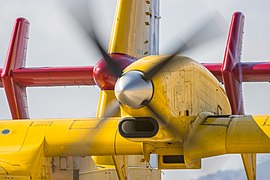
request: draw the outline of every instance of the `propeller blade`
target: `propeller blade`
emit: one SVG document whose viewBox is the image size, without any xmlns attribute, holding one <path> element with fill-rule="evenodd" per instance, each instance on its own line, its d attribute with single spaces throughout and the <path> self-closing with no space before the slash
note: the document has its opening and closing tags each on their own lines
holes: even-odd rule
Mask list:
<svg viewBox="0 0 270 180">
<path fill-rule="evenodd" d="M 91 138 L 94 139 L 96 139 L 96 137 L 99 133 L 101 128 L 104 124 L 109 118 L 113 117 L 119 112 L 120 104 L 115 98 L 114 100 L 109 103 L 108 104 L 106 108 L 107 108 L 107 109 L 104 114 L 103 117 L 100 118 L 100 120 L 95 128 L 96 130 L 96 131 Z M 89 146 L 91 147 L 93 144 L 93 142 L 91 142 Z"/>
<path fill-rule="evenodd" d="M 89 35 L 92 39 L 93 41 L 96 45 L 102 55 L 104 59 L 108 65 L 110 70 L 116 77 L 120 77 L 122 74 L 123 73 L 121 69 L 117 63 L 116 63 L 114 59 L 111 58 L 101 45 L 98 40 L 96 35 L 95 35 L 94 31 L 91 31 L 89 34 Z"/>
<path fill-rule="evenodd" d="M 76 1 L 75 5 L 73 0 L 65 4 L 69 5 L 67 7 L 68 12 L 73 18 L 79 26 L 86 34 L 87 40 L 92 43 L 97 47 L 104 59 L 108 65 L 110 70 L 116 77 L 120 77 L 122 75 L 122 71 L 118 64 L 114 61 L 104 49 L 101 44 L 97 37 L 96 31 L 94 29 L 94 22 L 91 17 L 91 15 L 89 11 L 89 1 L 87 0 L 83 0 L 78 3 Z"/>
<path fill-rule="evenodd" d="M 146 72 L 144 72 L 144 79 L 147 80 L 151 79 L 158 71 L 173 59 L 178 53 L 174 53 L 174 54 L 169 56 L 168 58 L 161 60 L 158 64 L 154 66 Z"/>
<path fill-rule="evenodd" d="M 181 54 L 186 51 L 193 49 L 203 44 L 207 43 L 225 35 L 224 29 L 227 27 L 225 21 L 220 14 L 216 13 L 206 18 L 205 19 L 194 31 L 192 31 L 189 35 L 185 36 L 187 37 L 183 44 L 179 47 L 177 49 L 174 54 L 180 53 Z"/>
<path fill-rule="evenodd" d="M 117 112 L 119 112 L 120 107 L 120 103 L 115 99 L 109 103 L 106 108 L 107 108 L 107 109 L 104 114 L 100 121 L 99 122 L 97 126 L 97 129 L 99 129 L 107 119 L 115 116 Z"/>
<path fill-rule="evenodd" d="M 148 71 L 144 73 L 144 78 L 147 79 L 151 79 L 157 72 L 174 58 L 177 54 L 181 54 L 184 52 L 188 50 L 193 49 L 207 42 L 207 43 L 214 40 L 215 39 L 224 35 L 223 29 L 221 28 L 225 26 L 222 24 L 225 24 L 223 19 L 218 15 L 214 15 L 209 18 L 196 29 L 191 33 L 188 36 L 188 37 L 185 42 L 176 49 L 173 54 L 163 60 L 160 61 L 157 65 L 153 67 Z"/>
<path fill-rule="evenodd" d="M 171 125 L 173 124 L 167 123 L 167 121 L 162 118 L 148 103 L 146 106 L 158 119 L 161 124 L 161 125 L 166 126 L 167 126 L 167 128 L 173 135 L 178 136 L 182 135 L 182 134 L 175 126 Z M 180 132 L 181 134 L 179 134 Z"/>
</svg>

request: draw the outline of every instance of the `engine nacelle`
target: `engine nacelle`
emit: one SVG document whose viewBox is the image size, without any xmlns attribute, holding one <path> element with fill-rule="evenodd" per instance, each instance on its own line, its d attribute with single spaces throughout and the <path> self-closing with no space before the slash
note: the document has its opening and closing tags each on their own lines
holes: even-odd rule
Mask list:
<svg viewBox="0 0 270 180">
<path fill-rule="evenodd" d="M 119 125 L 119 131 L 122 136 L 132 141 L 142 142 L 144 147 L 144 153 L 146 160 L 152 154 L 158 154 L 159 159 L 158 163 L 160 168 L 164 169 L 181 168 L 200 168 L 200 159 L 191 161 L 184 156 L 184 141 L 191 124 L 201 112 L 206 112 L 219 115 L 227 114 L 231 114 L 230 105 L 224 90 L 217 80 L 204 66 L 189 58 L 181 56 L 176 56 L 165 65 L 156 73 L 150 79 L 144 78 L 144 74 L 156 66 L 168 56 L 149 56 L 138 60 L 127 67 L 124 71 L 123 75 L 137 72 L 138 76 L 134 75 L 133 77 L 139 78 L 138 83 L 131 83 L 134 89 L 148 86 L 143 83 L 151 82 L 150 88 L 146 88 L 152 92 L 151 98 L 145 93 L 134 93 L 135 96 L 149 97 L 142 103 L 140 99 L 140 106 L 135 108 L 125 102 L 125 96 L 122 97 L 124 100 L 118 99 L 121 104 L 121 117 L 127 117 Z"/>
<path fill-rule="evenodd" d="M 160 125 L 159 132 L 170 128 L 171 126 L 178 128 L 178 133 L 180 136 L 184 136 L 188 128 L 189 122 L 181 121 L 181 117 L 186 117 L 191 116 L 195 117 L 202 112 L 208 112 L 219 115 L 231 113 L 230 105 L 224 90 L 216 79 L 204 66 L 189 58 L 181 56 L 176 56 L 164 66 L 150 79 L 143 79 L 143 75 L 162 61 L 168 57 L 166 56 L 148 56 L 134 62 L 125 69 L 122 77 L 118 79 L 119 82 L 127 73 L 130 77 L 125 79 L 139 79 L 132 84 L 133 92 L 126 98 L 133 97 L 135 102 L 140 96 L 143 98 L 138 100 L 139 104 L 137 108 L 132 107 L 125 100 L 125 93 L 119 100 L 122 105 L 121 108 L 121 117 L 152 117 L 158 121 Z M 167 132 L 161 134 L 169 136 L 171 134 Z M 145 98 L 143 104 L 141 101 Z M 164 138 L 164 135 L 159 137 Z"/>
</svg>

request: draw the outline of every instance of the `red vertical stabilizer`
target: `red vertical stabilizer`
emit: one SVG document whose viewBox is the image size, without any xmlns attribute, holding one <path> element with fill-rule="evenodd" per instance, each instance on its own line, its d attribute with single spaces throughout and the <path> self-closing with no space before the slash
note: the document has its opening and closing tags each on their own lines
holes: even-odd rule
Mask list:
<svg viewBox="0 0 270 180">
<path fill-rule="evenodd" d="M 25 66 L 27 46 L 28 39 L 29 23 L 26 19 L 22 18 L 18 18 L 15 23 L 12 36 L 9 47 L 4 68 L 3 68 L 1 76 L 3 85 L 9 105 L 11 113 L 13 119 L 28 119 L 29 117 L 27 103 L 26 88 L 20 86 L 13 80 L 12 75 L 12 71 L 21 68 Z"/>
<path fill-rule="evenodd" d="M 244 16 L 241 12 L 236 12 L 235 14 L 234 12 L 232 19 L 229 33 L 227 43 L 224 57 L 224 61 L 222 65 L 222 77 L 225 89 L 231 105 L 232 113 L 233 114 L 239 115 L 244 114 L 244 110 L 242 90 L 242 75 L 240 67 L 240 59 L 241 55 L 242 43 L 244 23 Z"/>
</svg>

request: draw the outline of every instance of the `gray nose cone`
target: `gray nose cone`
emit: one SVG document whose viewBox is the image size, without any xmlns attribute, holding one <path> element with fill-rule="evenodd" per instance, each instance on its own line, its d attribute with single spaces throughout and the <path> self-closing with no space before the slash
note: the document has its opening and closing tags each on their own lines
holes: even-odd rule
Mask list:
<svg viewBox="0 0 270 180">
<path fill-rule="evenodd" d="M 138 71 L 130 71 L 126 73 L 123 76 L 118 79 L 115 85 L 115 95 L 119 102 L 132 108 L 140 108 L 143 106 L 143 102 L 146 101 L 150 101 L 153 94 L 153 86 L 150 80 L 144 80 L 142 76 L 142 73 Z"/>
</svg>

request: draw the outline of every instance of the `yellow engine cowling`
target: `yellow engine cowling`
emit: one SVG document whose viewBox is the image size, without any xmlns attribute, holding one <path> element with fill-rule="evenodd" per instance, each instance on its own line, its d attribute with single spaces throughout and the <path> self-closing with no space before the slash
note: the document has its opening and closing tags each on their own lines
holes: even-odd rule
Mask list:
<svg viewBox="0 0 270 180">
<path fill-rule="evenodd" d="M 229 102 L 223 89 L 219 83 L 211 73 L 199 63 L 189 58 L 181 56 L 176 56 L 156 74 L 152 77 L 151 81 L 153 85 L 153 94 L 151 99 L 147 105 L 137 109 L 122 105 L 121 108 L 121 117 L 147 117 L 155 119 L 159 122 L 159 130 L 155 136 L 150 138 L 149 141 L 155 141 L 167 139 L 168 141 L 172 141 L 174 139 L 182 139 L 185 135 L 191 122 L 195 118 L 186 118 L 189 117 L 195 117 L 202 112 L 208 112 L 216 115 L 231 114 Z M 161 61 L 162 61 L 168 56 L 148 56 L 135 62 L 126 68 L 123 72 L 135 71 L 146 72 Z M 170 132 L 163 132 L 170 126 L 176 127 L 178 132 L 178 138 Z M 136 138 L 132 138 L 132 140 L 136 140 Z"/>
<path fill-rule="evenodd" d="M 151 99 L 148 104 L 137 109 L 122 105 L 121 108 L 121 117 L 130 118 L 130 123 L 133 118 L 136 123 L 128 135 L 125 137 L 132 141 L 144 142 L 144 153 L 147 158 L 151 154 L 158 154 L 159 158 L 158 163 L 160 168 L 164 169 L 181 168 L 200 168 L 200 159 L 192 162 L 184 162 L 183 143 L 190 127 L 191 122 L 195 120 L 198 115 L 202 112 L 207 112 L 214 115 L 231 114 L 231 111 L 228 99 L 222 87 L 212 74 L 204 67 L 195 61 L 189 58 L 181 56 L 176 56 L 157 73 L 151 78 L 151 80 L 153 87 L 153 94 Z M 163 60 L 168 56 L 147 56 L 133 63 L 125 69 L 125 73 L 132 71 L 139 71 L 143 74 Z M 136 132 L 136 126 L 138 131 L 145 128 L 140 128 L 139 121 L 136 121 L 141 118 L 148 118 L 149 122 L 155 119 L 158 123 L 158 129 L 152 128 L 155 132 L 153 136 L 140 136 L 140 133 Z M 119 123 L 119 131 L 124 127 Z M 154 122 L 151 127 L 154 127 Z"/>
</svg>

